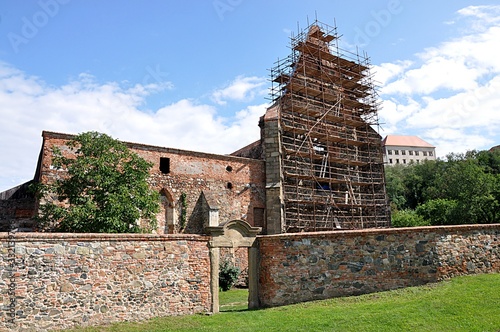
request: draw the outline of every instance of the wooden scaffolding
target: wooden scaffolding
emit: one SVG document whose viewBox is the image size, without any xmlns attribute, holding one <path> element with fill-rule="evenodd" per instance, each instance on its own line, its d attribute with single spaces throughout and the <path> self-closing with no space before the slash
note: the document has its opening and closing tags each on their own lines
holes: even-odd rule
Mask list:
<svg viewBox="0 0 500 332">
<path fill-rule="evenodd" d="M 271 71 L 271 97 L 279 115 L 282 177 L 282 190 L 284 209 L 284 232 L 291 232 L 386 227 L 391 225 L 385 187 L 381 137 L 373 127 L 378 128 L 378 98 L 373 81 L 368 57 L 346 51 L 339 48 L 336 28 L 316 21 L 295 37 L 291 37 L 291 54 L 285 59 L 277 61 Z"/>
</svg>

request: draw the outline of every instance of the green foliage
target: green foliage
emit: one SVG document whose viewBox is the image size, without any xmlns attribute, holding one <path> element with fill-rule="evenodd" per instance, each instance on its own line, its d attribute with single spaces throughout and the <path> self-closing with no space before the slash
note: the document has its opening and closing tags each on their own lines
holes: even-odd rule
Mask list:
<svg viewBox="0 0 500 332">
<path fill-rule="evenodd" d="M 391 219 L 391 223 L 393 227 L 409 227 L 422 226 L 426 226 L 430 225 L 429 221 L 425 219 L 415 211 L 410 209 L 403 209 L 405 210 L 400 210 L 392 214 Z"/>
<path fill-rule="evenodd" d="M 186 193 L 182 192 L 180 197 L 181 205 L 180 224 L 180 228 L 181 230 L 185 228 L 187 223 L 187 202 L 186 197 L 187 197 Z"/>
<path fill-rule="evenodd" d="M 86 132 L 78 135 L 68 142 L 67 146 L 75 155 L 65 156 L 60 149 L 53 149 L 53 166 L 65 172 L 62 177 L 53 183 L 39 186 L 37 189 L 42 201 L 39 214 L 37 218 L 43 227 L 53 228 L 57 231 L 66 232 L 134 233 L 150 231 L 156 227 L 156 214 L 159 210 L 159 195 L 149 188 L 147 181 L 152 164 L 143 159 L 128 149 L 126 145 L 106 135 L 95 132 Z M 58 198 L 58 201 L 43 203 L 50 197 Z M 140 220 L 146 221 L 147 226 L 142 227 L 138 224 Z"/>
<path fill-rule="evenodd" d="M 406 169 L 405 166 L 399 164 L 392 167 L 385 168 L 386 186 L 386 190 L 388 195 L 391 199 L 391 209 L 396 210 L 403 209 L 406 205 L 407 202 L 405 194 L 406 188 L 403 182 L 404 177 L 404 173 Z"/>
<path fill-rule="evenodd" d="M 456 200 L 444 199 L 433 199 L 435 200 L 430 200 L 418 206 L 416 210 L 416 214 L 425 220 L 429 220 L 432 225 L 448 225 L 457 224 L 457 222 L 462 221 L 458 217 L 459 206 Z"/>
<path fill-rule="evenodd" d="M 237 280 L 239 276 L 240 272 L 240 269 L 231 264 L 229 261 L 224 261 L 221 265 L 220 263 L 219 272 L 219 288 L 223 291 L 228 291 L 234 284 Z"/>
<path fill-rule="evenodd" d="M 393 213 L 393 225 L 408 225 L 414 223 L 419 224 L 406 211 L 398 216 L 398 211 L 407 209 L 414 210 L 422 217 L 433 225 L 488 223 L 500 222 L 500 151 L 470 151 L 464 154 L 449 154 L 445 160 L 427 161 L 416 165 L 386 167 L 386 186 Z"/>
<path fill-rule="evenodd" d="M 477 160 L 479 165 L 484 168 L 484 171 L 491 174 L 500 174 L 500 150 L 496 150 L 494 151 L 481 151 L 477 152 L 475 157 Z"/>
</svg>

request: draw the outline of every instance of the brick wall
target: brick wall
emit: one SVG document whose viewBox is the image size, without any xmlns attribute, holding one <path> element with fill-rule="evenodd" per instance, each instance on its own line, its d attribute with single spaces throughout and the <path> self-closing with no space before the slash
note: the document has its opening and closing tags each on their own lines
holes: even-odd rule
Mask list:
<svg viewBox="0 0 500 332">
<path fill-rule="evenodd" d="M 257 238 L 260 252 L 259 298 L 261 306 L 276 306 L 299 302 L 382 291 L 434 282 L 457 275 L 494 272 L 500 272 L 500 224 L 490 225 L 452 226 L 373 230 L 345 231 L 318 233 L 284 234 Z"/>
<path fill-rule="evenodd" d="M 29 188 L 33 181 L 30 181 L 23 184 L 0 193 L 0 232 L 8 232 L 13 230 L 22 231 L 31 230 L 33 227 L 33 217 L 35 213 L 36 207 L 35 201 L 33 195 L 30 191 Z"/>
<path fill-rule="evenodd" d="M 160 212 L 157 216 L 158 224 L 157 234 L 182 232 L 202 234 L 206 221 L 203 216 L 199 214 L 199 199 L 202 192 L 213 197 L 219 209 L 219 218 L 221 222 L 235 220 L 244 220 L 254 226 L 254 210 L 265 208 L 265 176 L 264 161 L 231 156 L 221 155 L 152 146 L 134 143 L 126 143 L 130 149 L 146 160 L 153 164 L 149 180 L 150 187 L 162 194 L 162 206 Z M 73 135 L 48 132 L 43 132 L 44 140 L 42 148 L 39 169 L 39 178 L 42 183 L 51 183 L 65 174 L 52 167 L 52 147 L 58 147 L 64 155 L 69 156 L 73 153 L 65 144 Z M 180 230 L 181 198 L 183 192 L 186 198 L 186 210 L 187 224 L 184 230 Z M 160 159 L 168 160 L 168 172 L 160 170 Z M 167 220 L 171 221 L 174 225 L 169 225 Z M 168 216 L 169 212 L 176 216 Z"/>
<path fill-rule="evenodd" d="M 40 330 L 65 328 L 75 325 L 96 325 L 119 321 L 134 321 L 160 316 L 190 314 L 210 311 L 210 269 L 209 250 L 207 245 L 208 237 L 193 235 L 154 235 L 132 234 L 127 235 L 91 234 L 21 233 L 10 238 L 4 232 L 0 236 L 0 294 L 1 298 L 0 319 L 0 330 L 22 329 L 36 326 Z M 15 304 L 15 325 L 12 325 L 9 307 L 11 303 Z M 14 272 L 9 268 L 15 265 Z"/>
<path fill-rule="evenodd" d="M 4 200 L 0 200 L 0 232 L 7 232 L 13 229 L 22 230 L 31 230 L 34 224 L 33 217 L 35 213 L 35 203 L 33 198 L 22 198 L 20 199 Z"/>
</svg>

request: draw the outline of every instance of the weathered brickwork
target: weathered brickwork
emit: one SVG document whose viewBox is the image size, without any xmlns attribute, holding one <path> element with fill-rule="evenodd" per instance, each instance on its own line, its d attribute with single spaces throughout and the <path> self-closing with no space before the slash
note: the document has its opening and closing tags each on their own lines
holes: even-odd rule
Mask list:
<svg viewBox="0 0 500 332">
<path fill-rule="evenodd" d="M 65 328 L 76 325 L 100 325 L 118 321 L 135 321 L 159 316 L 189 314 L 206 312 L 210 311 L 210 271 L 209 250 L 207 245 L 208 237 L 193 235 L 152 235 L 56 234 L 20 233 L 9 239 L 4 232 L 0 237 L 1 258 L 0 263 L 0 293 L 2 306 L 0 313 L 0 329 L 12 330 L 36 327 L 40 331 Z M 15 306 L 15 319 L 10 316 L 9 306 L 14 300 Z M 15 270 L 11 272 L 12 259 L 15 259 Z M 9 245 L 14 250 L 9 252 Z"/>
<path fill-rule="evenodd" d="M 33 218 L 35 211 L 35 204 L 33 198 L 21 198 L 23 199 L 7 200 L 0 200 L 0 232 L 5 232 L 9 231 L 13 229 L 21 230 L 28 230 L 32 229 L 33 225 Z"/>
<path fill-rule="evenodd" d="M 29 187 L 33 181 L 28 182 L 0 193 L 0 232 L 6 232 L 14 230 L 23 231 L 33 229 L 33 217 L 35 213 L 36 206 L 33 194 L 30 192 Z"/>
<path fill-rule="evenodd" d="M 260 254 L 259 300 L 262 306 L 275 306 L 306 301 L 381 291 L 435 282 L 455 275 L 495 272 L 500 272 L 500 225 L 488 225 L 459 226 L 374 230 L 346 231 L 317 233 L 288 234 L 262 237 L 258 238 Z"/>
<path fill-rule="evenodd" d="M 130 143 L 126 144 L 140 156 L 153 164 L 149 181 L 151 187 L 162 194 L 162 208 L 157 217 L 158 221 L 157 233 L 202 233 L 208 219 L 200 208 L 200 196 L 202 192 L 213 197 L 219 210 L 219 218 L 221 222 L 233 220 L 244 220 L 254 226 L 254 210 L 265 209 L 264 161 L 259 160 L 166 148 Z M 39 170 L 39 178 L 42 183 L 49 183 L 63 176 L 64 172 L 58 171 L 52 167 L 52 147 L 58 147 L 65 155 L 70 155 L 71 151 L 65 145 L 68 139 L 72 139 L 71 135 L 48 132 L 43 132 L 43 141 Z M 186 223 L 181 225 L 181 213 L 185 209 Z M 185 208 L 183 206 L 181 199 L 181 194 L 185 194 Z M 161 158 L 168 167 L 160 168 Z"/>
</svg>

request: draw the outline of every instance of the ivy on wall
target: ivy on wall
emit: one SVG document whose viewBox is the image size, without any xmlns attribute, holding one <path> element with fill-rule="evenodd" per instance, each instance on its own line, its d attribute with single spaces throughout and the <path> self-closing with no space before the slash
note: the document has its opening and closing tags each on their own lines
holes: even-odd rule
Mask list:
<svg viewBox="0 0 500 332">
<path fill-rule="evenodd" d="M 182 230 L 186 227 L 187 221 L 187 204 L 186 197 L 187 197 L 186 193 L 182 192 L 180 198 L 181 205 L 180 224 L 180 229 Z"/>
</svg>

